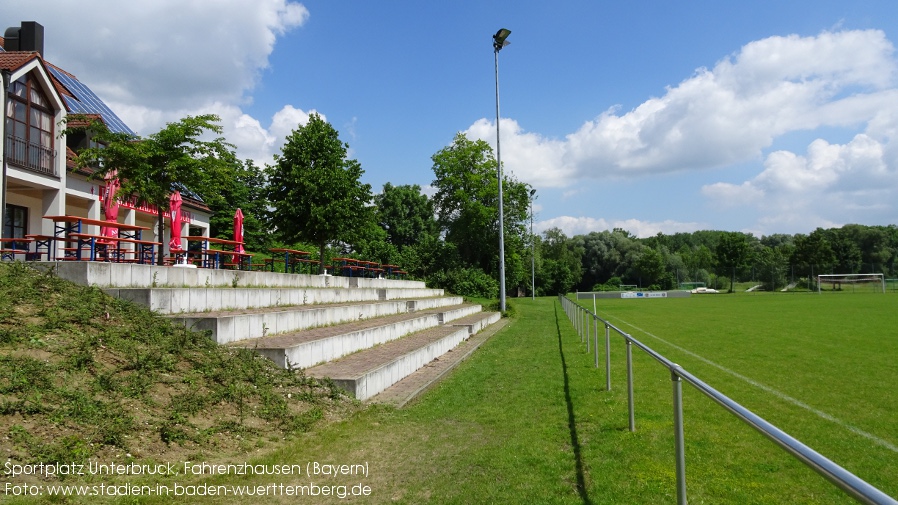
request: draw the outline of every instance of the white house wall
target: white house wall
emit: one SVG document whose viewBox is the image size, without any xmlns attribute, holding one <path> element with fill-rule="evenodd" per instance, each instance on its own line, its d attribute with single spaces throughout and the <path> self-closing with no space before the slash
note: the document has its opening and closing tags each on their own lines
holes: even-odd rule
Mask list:
<svg viewBox="0 0 898 505">
<path fill-rule="evenodd" d="M 55 154 L 54 161 L 56 177 L 21 169 L 6 162 L 4 153 L 3 161 L 6 165 L 8 190 L 4 204 L 20 205 L 28 208 L 28 233 L 53 234 L 53 223 L 43 219 L 43 215 L 57 215 L 65 212 L 65 200 L 64 195 L 66 180 L 66 137 L 58 135 L 60 126 L 57 126 L 54 142 Z M 26 75 L 31 74 L 32 79 L 39 84 L 51 107 L 55 110 L 54 123 L 60 125 L 66 116 L 66 111 L 62 98 L 58 95 L 50 77 L 39 60 L 33 59 L 10 75 L 10 83 Z M 6 120 L 0 123 L 1 138 L 6 139 Z M 12 189 L 13 186 L 27 186 L 23 189 Z M 0 208 L 1 219 L 6 208 Z"/>
</svg>

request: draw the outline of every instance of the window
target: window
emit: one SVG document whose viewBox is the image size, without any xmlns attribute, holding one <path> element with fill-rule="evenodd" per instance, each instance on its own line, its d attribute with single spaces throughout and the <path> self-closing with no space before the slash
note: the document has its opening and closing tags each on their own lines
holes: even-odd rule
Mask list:
<svg viewBox="0 0 898 505">
<path fill-rule="evenodd" d="M 4 238 L 22 238 L 27 234 L 28 212 L 28 208 L 12 205 L 6 205 L 4 214 L 3 235 Z"/>
<path fill-rule="evenodd" d="M 36 82 L 27 75 L 11 83 L 6 112 L 7 122 L 7 157 L 11 163 L 40 172 L 57 175 L 54 162 L 53 137 L 53 111 L 45 95 Z"/>
</svg>

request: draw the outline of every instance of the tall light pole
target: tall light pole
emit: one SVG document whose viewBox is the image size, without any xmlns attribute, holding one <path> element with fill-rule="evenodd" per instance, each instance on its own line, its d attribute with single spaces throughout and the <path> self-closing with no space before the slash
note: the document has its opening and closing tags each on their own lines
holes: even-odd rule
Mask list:
<svg viewBox="0 0 898 505">
<path fill-rule="evenodd" d="M 499 214 L 499 237 L 500 255 L 499 262 L 500 290 L 500 310 L 505 313 L 506 307 L 506 294 L 505 271 L 504 246 L 504 223 L 503 200 L 503 182 L 501 158 L 499 127 L 500 120 L 499 103 L 499 84 L 498 57 L 499 51 L 510 43 L 506 40 L 512 31 L 504 28 L 500 28 L 493 37 L 493 43 L 495 59 L 496 103 L 496 114 L 497 140 L 496 144 L 497 158 Z"/>
<path fill-rule="evenodd" d="M 530 227 L 531 251 L 532 283 L 531 290 L 532 296 L 532 300 L 535 300 L 535 238 L 533 232 L 533 199 L 536 189 L 531 189 L 530 194 Z"/>
</svg>

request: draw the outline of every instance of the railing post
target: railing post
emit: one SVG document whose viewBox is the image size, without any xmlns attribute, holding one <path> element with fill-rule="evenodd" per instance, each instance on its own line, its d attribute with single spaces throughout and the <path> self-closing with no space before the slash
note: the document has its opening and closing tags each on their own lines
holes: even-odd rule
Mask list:
<svg viewBox="0 0 898 505">
<path fill-rule="evenodd" d="M 605 357 L 606 379 L 606 390 L 609 391 L 611 390 L 611 367 L 610 344 L 610 327 L 607 323 L 605 326 Z"/>
<path fill-rule="evenodd" d="M 581 341 L 582 344 L 584 341 L 584 332 L 583 328 L 585 319 L 585 309 L 578 306 L 580 310 L 579 314 L 578 323 L 580 335 Z"/>
<path fill-rule="evenodd" d="M 629 429 L 631 432 L 635 432 L 635 420 L 634 397 L 633 371 L 632 358 L 632 343 L 630 339 L 626 338 L 627 371 L 628 404 L 629 418 Z"/>
<path fill-rule="evenodd" d="M 593 331 L 594 343 L 593 347 L 594 353 L 594 365 L 597 370 L 599 366 L 598 335 L 598 317 L 594 313 L 593 318 Z"/>
<path fill-rule="evenodd" d="M 678 505 L 687 505 L 685 466 L 685 448 L 683 419 L 682 396 L 682 381 L 679 375 L 674 371 L 680 366 L 673 363 L 673 368 L 671 368 L 671 377 L 673 389 L 674 427 L 675 442 L 676 474 L 677 500 Z"/>
<path fill-rule="evenodd" d="M 589 334 L 593 333 L 589 329 L 589 315 L 590 317 L 589 310 L 583 309 L 583 314 L 586 318 L 586 324 L 583 328 L 583 334 L 586 338 L 586 354 L 589 354 L 589 337 L 593 336 Z"/>
</svg>

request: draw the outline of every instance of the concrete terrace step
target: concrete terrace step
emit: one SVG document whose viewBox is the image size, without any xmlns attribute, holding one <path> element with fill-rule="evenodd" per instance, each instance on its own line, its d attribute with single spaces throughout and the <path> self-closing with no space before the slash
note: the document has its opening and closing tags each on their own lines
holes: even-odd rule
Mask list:
<svg viewBox="0 0 898 505">
<path fill-rule="evenodd" d="M 443 290 L 439 289 L 396 287 L 382 288 L 284 288 L 108 288 L 103 291 L 115 297 L 128 300 L 143 305 L 160 314 L 197 313 L 203 312 L 257 308 L 357 302 L 364 301 L 378 301 L 438 297 L 444 294 Z"/>
<path fill-rule="evenodd" d="M 140 304 L 194 330 L 208 331 L 214 342 L 253 349 L 281 366 L 304 368 L 309 376 L 330 378 L 361 400 L 370 398 L 423 367 L 441 368 L 437 359 L 500 319 L 499 313 L 484 313 L 479 305 L 465 304 L 462 297 L 444 295 L 443 290 L 429 289 L 420 281 L 357 278 L 264 272 L 216 270 L 91 262 L 32 262 L 32 266 L 79 284 L 100 287 L 111 295 Z M 422 390 L 416 381 L 411 381 L 415 392 Z"/>
<path fill-rule="evenodd" d="M 478 312 L 445 323 L 454 326 L 463 326 L 467 328 L 471 336 L 478 333 L 485 328 L 497 322 L 501 319 L 501 313 L 497 312 Z"/>
<path fill-rule="evenodd" d="M 377 394 L 441 356 L 470 337 L 470 327 L 483 327 L 483 324 L 445 325 L 428 329 L 340 359 L 307 369 L 306 374 L 312 377 L 329 378 L 360 400 L 365 400 Z M 493 317 L 488 312 L 469 316 L 472 320 L 476 317 L 489 318 Z"/>
<path fill-rule="evenodd" d="M 377 288 L 395 287 L 410 288 L 426 288 L 425 283 L 421 281 L 296 274 L 288 274 L 276 272 L 244 271 L 223 270 L 97 262 L 51 262 L 32 262 L 28 264 L 42 270 L 54 270 L 59 277 L 79 284 L 101 287 L 206 287 L 291 287 L 295 288 L 312 287 Z"/>
<path fill-rule="evenodd" d="M 285 367 L 307 368 L 394 340 L 419 331 L 445 324 L 453 324 L 457 320 L 479 314 L 481 310 L 481 305 L 462 305 L 438 308 L 407 314 L 398 314 L 327 327 L 318 328 L 282 335 L 239 342 L 235 346 L 250 348 L 274 361 L 278 366 Z"/>
<path fill-rule="evenodd" d="M 463 302 L 462 297 L 439 297 L 408 300 L 395 300 L 379 302 L 358 302 L 354 303 L 262 308 L 220 312 L 173 315 L 169 318 L 197 331 L 211 331 L 210 337 L 219 344 L 224 344 L 254 338 L 350 322 L 384 316 L 457 305 Z"/>
<path fill-rule="evenodd" d="M 458 365 L 472 354 L 485 342 L 509 322 L 501 317 L 495 323 L 491 324 L 454 348 L 376 395 L 368 398 L 369 402 L 392 405 L 398 408 L 402 408 L 439 382 Z"/>
</svg>

